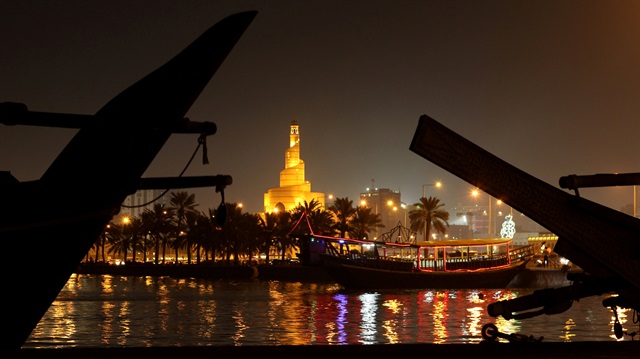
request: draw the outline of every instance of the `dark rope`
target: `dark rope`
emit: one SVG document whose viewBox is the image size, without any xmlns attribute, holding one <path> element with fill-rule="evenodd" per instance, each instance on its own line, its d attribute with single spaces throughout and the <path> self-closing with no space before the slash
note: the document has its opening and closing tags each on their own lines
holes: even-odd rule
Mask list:
<svg viewBox="0 0 640 359">
<path fill-rule="evenodd" d="M 200 147 L 203 146 L 203 164 L 209 164 L 207 153 L 206 140 L 206 136 L 203 132 L 198 139 L 198 144 L 196 148 L 191 157 L 187 163 L 184 168 L 178 176 L 178 177 L 182 177 L 192 162 Z M 166 188 L 160 195 L 148 202 L 140 205 L 130 206 L 122 204 L 121 206 L 125 208 L 138 208 L 147 206 L 157 201 L 161 198 L 168 192 L 169 192 L 171 188 Z"/>
<path fill-rule="evenodd" d="M 203 164 L 205 165 L 209 164 L 208 155 L 206 140 L 207 137 L 203 132 L 198 139 L 198 143 L 202 145 L 203 147 Z"/>
</svg>

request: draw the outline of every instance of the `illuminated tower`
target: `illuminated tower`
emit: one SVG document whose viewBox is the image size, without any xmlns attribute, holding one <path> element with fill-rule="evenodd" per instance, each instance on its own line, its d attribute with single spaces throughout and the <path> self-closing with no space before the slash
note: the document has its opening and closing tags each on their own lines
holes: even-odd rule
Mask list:
<svg viewBox="0 0 640 359">
<path fill-rule="evenodd" d="M 275 188 L 270 188 L 264 195 L 264 209 L 265 213 L 270 213 L 277 209 L 279 211 L 288 211 L 294 208 L 299 204 L 304 204 L 304 200 L 308 203 L 315 199 L 323 208 L 325 205 L 325 194 L 318 192 L 311 192 L 311 186 L 310 182 L 305 180 L 305 163 L 300 157 L 300 135 L 298 122 L 294 120 L 291 122 L 289 136 L 289 145 L 285 152 L 285 168 L 280 171 L 280 178 L 279 187 Z"/>
</svg>

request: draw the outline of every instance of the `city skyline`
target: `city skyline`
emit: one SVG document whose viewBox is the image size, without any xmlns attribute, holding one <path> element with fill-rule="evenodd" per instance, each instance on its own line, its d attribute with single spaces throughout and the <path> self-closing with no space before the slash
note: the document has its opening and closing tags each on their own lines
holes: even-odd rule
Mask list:
<svg viewBox="0 0 640 359">
<path fill-rule="evenodd" d="M 369 186 L 402 192 L 402 201 L 413 205 L 422 195 L 439 197 L 449 207 L 470 202 L 472 186 L 409 151 L 409 145 L 421 114 L 427 114 L 498 157 L 556 187 L 561 175 L 640 172 L 640 3 L 636 1 L 477 1 L 310 1 L 124 2 L 94 3 L 74 2 L 9 2 L 0 4 L 0 30 L 5 36 L 5 55 L 0 60 L 0 102 L 23 102 L 33 111 L 94 114 L 113 96 L 148 71 L 167 61 L 215 22 L 233 13 L 256 9 L 259 13 L 188 114 L 192 121 L 214 121 L 219 131 L 207 140 L 209 165 L 201 165 L 199 153 L 185 175 L 231 175 L 234 183 L 225 190 L 225 201 L 242 203 L 247 212 L 261 212 L 264 191 L 277 185 L 291 120 L 299 121 L 302 139 L 301 150 L 314 191 L 356 200 Z M 74 134 L 73 130 L 0 125 L 0 168 L 22 181 L 37 179 Z M 173 135 L 145 176 L 174 176 L 181 172 L 198 144 L 191 136 Z M 632 187 L 581 189 L 581 196 L 618 210 L 632 203 Z M 200 210 L 217 207 L 221 198 L 212 188 L 187 190 L 196 193 Z M 423 186 L 437 181 L 444 183 L 441 189 Z"/>
</svg>

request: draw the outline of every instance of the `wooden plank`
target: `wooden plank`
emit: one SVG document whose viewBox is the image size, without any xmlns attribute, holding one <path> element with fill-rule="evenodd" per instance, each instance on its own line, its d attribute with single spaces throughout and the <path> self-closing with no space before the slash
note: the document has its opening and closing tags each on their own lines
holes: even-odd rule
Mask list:
<svg viewBox="0 0 640 359">
<path fill-rule="evenodd" d="M 566 257 L 592 275 L 604 278 L 619 276 L 640 289 L 640 220 L 589 200 L 569 194 L 515 167 L 473 143 L 426 115 L 422 115 L 420 119 L 409 149 L 424 158 L 515 208 L 559 236 L 555 251 Z"/>
</svg>

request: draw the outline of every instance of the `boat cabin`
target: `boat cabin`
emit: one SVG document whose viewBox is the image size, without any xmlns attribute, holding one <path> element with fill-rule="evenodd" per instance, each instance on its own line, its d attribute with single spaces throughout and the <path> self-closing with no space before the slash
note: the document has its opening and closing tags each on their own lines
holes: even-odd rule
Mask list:
<svg viewBox="0 0 640 359">
<path fill-rule="evenodd" d="M 413 270 L 420 271 L 442 271 L 466 269 L 470 270 L 507 265 L 514 261 L 522 260 L 533 255 L 533 246 L 513 248 L 511 238 L 456 240 L 450 240 L 408 243 L 385 242 L 332 237 L 317 235 L 305 235 L 300 237 L 301 251 L 301 263 L 305 265 L 319 265 L 321 261 L 320 254 L 326 254 L 341 258 L 360 261 L 367 260 L 379 260 L 409 263 Z"/>
</svg>

